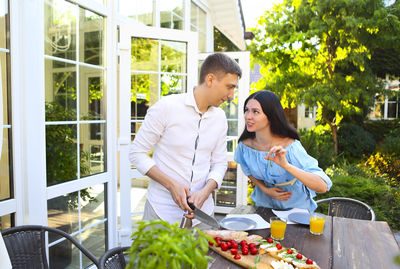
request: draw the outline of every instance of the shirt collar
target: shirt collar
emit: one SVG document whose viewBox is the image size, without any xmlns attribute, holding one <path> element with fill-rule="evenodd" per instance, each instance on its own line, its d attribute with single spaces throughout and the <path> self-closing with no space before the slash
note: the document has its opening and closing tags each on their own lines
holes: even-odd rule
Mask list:
<svg viewBox="0 0 400 269">
<path fill-rule="evenodd" d="M 186 97 L 185 104 L 194 108 L 197 113 L 201 114 L 201 113 L 197 106 L 194 96 L 194 87 L 193 89 L 188 91 Z M 205 112 L 203 116 L 206 117 L 214 112 L 216 108 L 214 106 L 210 106 L 206 112 Z"/>
</svg>

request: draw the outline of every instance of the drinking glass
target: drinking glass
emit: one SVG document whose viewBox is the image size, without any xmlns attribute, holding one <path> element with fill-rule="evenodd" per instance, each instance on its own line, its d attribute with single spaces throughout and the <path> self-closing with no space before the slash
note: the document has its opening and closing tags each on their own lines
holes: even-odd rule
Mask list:
<svg viewBox="0 0 400 269">
<path fill-rule="evenodd" d="M 271 238 L 275 239 L 276 240 L 283 240 L 284 238 L 286 228 L 287 224 L 287 220 L 279 217 L 271 217 L 270 220 Z"/>
<path fill-rule="evenodd" d="M 310 233 L 315 235 L 319 235 L 323 234 L 324 225 L 325 223 L 325 219 L 324 215 L 320 214 L 311 214 L 310 217 Z"/>
</svg>

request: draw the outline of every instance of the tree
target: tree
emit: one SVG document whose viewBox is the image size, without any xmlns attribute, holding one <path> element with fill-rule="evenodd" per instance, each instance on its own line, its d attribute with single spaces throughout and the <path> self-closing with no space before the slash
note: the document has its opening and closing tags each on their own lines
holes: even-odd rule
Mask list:
<svg viewBox="0 0 400 269">
<path fill-rule="evenodd" d="M 375 0 L 284 0 L 282 4 L 275 5 L 272 11 L 268 11 L 260 18 L 258 26 L 253 30 L 255 37 L 249 46 L 254 63 L 260 64 L 263 77 L 256 85 L 257 89 L 267 89 L 275 92 L 280 96 L 284 107 L 293 107 L 301 103 L 311 106 L 318 105 L 318 113 L 317 118 L 329 125 L 334 143 L 335 152 L 338 152 L 337 130 L 340 120 L 345 116 L 364 113 L 363 108 L 368 107 L 371 103 L 375 94 L 383 90 L 379 79 L 375 74 L 371 66 L 371 51 L 377 48 L 382 44 L 394 44 L 393 39 L 399 37 L 399 18 L 383 5 L 383 1 Z"/>
</svg>

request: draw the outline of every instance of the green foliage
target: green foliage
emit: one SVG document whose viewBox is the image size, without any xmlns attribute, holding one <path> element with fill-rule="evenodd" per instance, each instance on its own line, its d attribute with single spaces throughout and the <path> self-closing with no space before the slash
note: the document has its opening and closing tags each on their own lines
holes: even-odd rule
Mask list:
<svg viewBox="0 0 400 269">
<path fill-rule="evenodd" d="M 398 46 L 398 42 L 391 41 L 400 35 L 400 25 L 398 17 L 393 15 L 391 9 L 385 8 L 383 2 L 379 0 L 358 0 L 350 1 L 342 0 L 298 1 L 284 0 L 282 4 L 276 5 L 272 11 L 266 12 L 264 16 L 259 19 L 259 25 L 253 30 L 255 37 L 249 47 L 253 58 L 253 64 L 260 63 L 260 71 L 263 77 L 256 85 L 256 89 L 265 89 L 273 91 L 279 95 L 285 107 L 292 107 L 301 103 L 311 106 L 319 105 L 317 118 L 330 125 L 336 149 L 337 143 L 335 139 L 336 129 L 343 116 L 354 114 L 366 115 L 363 110 L 370 105 L 376 93 L 383 91 L 380 81 L 375 74 L 370 62 L 372 50 L 384 44 L 388 46 Z"/>
<path fill-rule="evenodd" d="M 318 160 L 319 165 L 322 169 L 326 169 L 329 165 L 330 167 L 334 162 L 334 149 L 333 142 L 330 135 L 330 132 L 321 128 L 312 128 L 308 130 L 302 129 L 299 131 L 301 142 L 308 154 Z"/>
<path fill-rule="evenodd" d="M 381 146 L 381 151 L 386 154 L 393 154 L 399 157 L 400 157 L 400 136 L 386 136 Z"/>
<path fill-rule="evenodd" d="M 387 155 L 379 153 L 374 154 L 368 157 L 368 158 L 361 166 L 365 171 L 369 171 L 369 175 L 373 177 L 375 175 L 382 176 L 388 185 L 395 187 L 400 187 L 400 159 L 394 155 Z"/>
<path fill-rule="evenodd" d="M 379 147 L 379 150 L 383 153 L 387 155 L 393 155 L 397 157 L 398 158 L 400 158 L 400 129 L 394 129 L 396 130 L 392 130 L 389 134 L 385 135 L 385 137 L 382 143 Z"/>
<path fill-rule="evenodd" d="M 384 139 L 385 135 L 386 135 L 393 131 L 400 130 L 400 119 L 387 120 L 381 119 L 383 120 L 369 120 L 365 121 L 365 129 L 371 133 L 374 137 L 374 138 L 377 142 L 381 142 Z"/>
<path fill-rule="evenodd" d="M 369 178 L 358 175 L 352 175 L 347 171 L 346 167 L 334 167 L 327 170 L 327 174 L 331 177 L 333 184 L 329 192 L 322 194 L 318 194 L 317 200 L 332 197 L 346 197 L 356 199 L 366 203 L 372 207 L 376 215 L 376 220 L 387 221 L 392 230 L 400 230 L 400 222 L 398 221 L 400 218 L 400 189 L 388 186 L 381 177 Z M 356 170 L 362 173 L 365 173 L 355 167 L 353 170 L 353 174 Z M 355 165 L 347 165 L 347 169 L 350 166 L 357 166 Z"/>
<path fill-rule="evenodd" d="M 349 123 L 342 125 L 338 131 L 339 150 L 344 153 L 345 157 L 350 157 L 361 158 L 364 154 L 368 154 L 372 153 L 375 147 L 376 143 L 374 139 L 372 134 L 365 130 L 361 127 L 354 124 Z"/>
<path fill-rule="evenodd" d="M 248 180 L 247 193 L 247 205 L 255 205 L 254 201 L 251 198 L 251 194 L 253 193 L 255 186 L 255 184 L 250 180 Z"/>
<path fill-rule="evenodd" d="M 126 268 L 135 268 L 140 269 L 147 268 L 151 269 L 160 268 L 171 268 L 175 269 L 184 268 L 193 268 L 206 269 L 208 265 L 208 260 L 213 259 L 206 255 L 208 251 L 208 241 L 213 241 L 213 239 L 206 235 L 196 227 L 192 232 L 186 229 L 179 228 L 177 222 L 173 225 L 161 220 L 153 220 L 151 221 L 142 221 L 138 222 L 138 230 L 132 236 L 133 241 L 129 251 L 130 261 Z"/>
<path fill-rule="evenodd" d="M 50 186 L 72 180 L 77 178 L 77 162 L 78 158 L 76 141 L 77 137 L 77 130 L 75 126 L 61 124 L 59 125 L 50 125 L 46 127 L 46 161 L 47 185 Z M 67 109 L 55 102 L 45 102 L 46 120 L 49 121 L 59 120 L 61 118 L 71 118 L 76 117 L 76 111 Z M 80 161 L 80 172 L 82 176 L 90 174 L 90 169 L 89 165 L 90 155 L 88 152 L 80 151 L 79 155 Z M 67 204 L 72 208 L 76 208 L 78 205 L 78 197 L 77 192 L 67 194 Z M 87 200 L 92 201 L 96 199 L 90 195 L 89 189 L 81 190 L 81 198 L 86 201 Z"/>
</svg>

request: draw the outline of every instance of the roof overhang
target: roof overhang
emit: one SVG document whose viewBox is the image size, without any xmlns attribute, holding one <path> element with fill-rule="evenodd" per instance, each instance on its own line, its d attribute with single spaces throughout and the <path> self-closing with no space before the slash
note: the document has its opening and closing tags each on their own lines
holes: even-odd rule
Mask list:
<svg viewBox="0 0 400 269">
<path fill-rule="evenodd" d="M 208 0 L 210 11 L 211 9 L 212 20 L 215 27 L 217 28 L 241 50 L 245 50 L 246 48 L 244 37 L 245 27 L 244 21 L 241 8 L 240 0 Z"/>
</svg>

